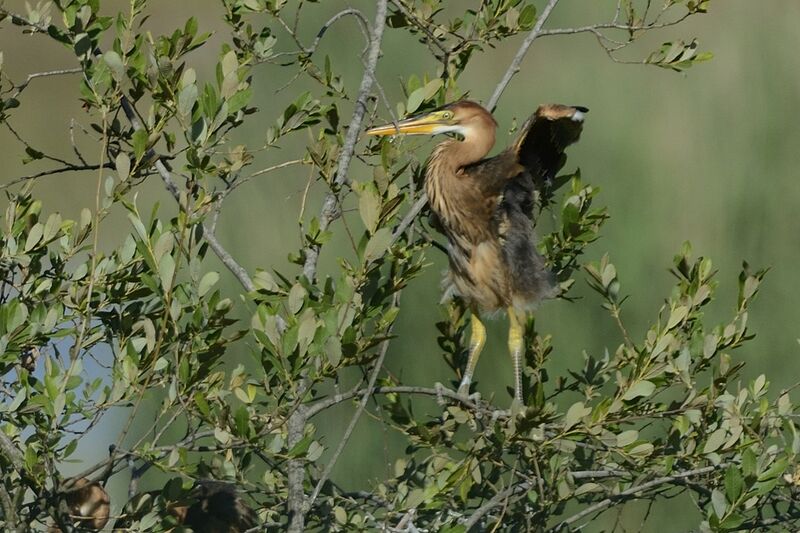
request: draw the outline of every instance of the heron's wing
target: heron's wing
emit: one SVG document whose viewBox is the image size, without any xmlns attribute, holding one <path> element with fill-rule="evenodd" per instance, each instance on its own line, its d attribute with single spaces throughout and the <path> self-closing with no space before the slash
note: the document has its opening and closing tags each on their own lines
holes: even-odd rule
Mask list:
<svg viewBox="0 0 800 533">
<path fill-rule="evenodd" d="M 526 168 L 537 181 L 552 179 L 563 166 L 566 160 L 564 150 L 579 139 L 582 130 L 584 118 L 589 109 L 583 107 L 554 104 L 540 106 L 524 125 L 519 136 L 516 141 L 510 148 L 516 155 L 520 165 Z"/>
<path fill-rule="evenodd" d="M 493 219 L 495 230 L 501 243 L 513 291 L 522 301 L 534 303 L 540 299 L 556 296 L 557 290 L 554 277 L 545 264 L 545 260 L 536 250 L 532 219 L 536 187 L 552 179 L 565 163 L 564 149 L 578 140 L 582 129 L 582 122 L 587 108 L 558 105 L 546 105 L 540 107 L 525 124 L 517 140 L 498 158 L 516 163 L 517 172 L 507 176 Z"/>
<path fill-rule="evenodd" d="M 525 122 L 515 142 L 497 156 L 477 162 L 464 168 L 464 172 L 472 178 L 476 186 L 483 190 L 485 195 L 490 196 L 503 193 L 507 186 L 518 180 L 534 181 L 536 185 L 553 179 L 566 162 L 565 149 L 579 139 L 585 115 L 589 110 L 583 107 L 549 104 L 540 106 L 532 116 Z"/>
</svg>

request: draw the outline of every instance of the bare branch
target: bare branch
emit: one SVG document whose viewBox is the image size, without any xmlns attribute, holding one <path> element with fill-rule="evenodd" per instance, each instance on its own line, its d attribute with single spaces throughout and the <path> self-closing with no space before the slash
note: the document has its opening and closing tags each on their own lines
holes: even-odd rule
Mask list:
<svg viewBox="0 0 800 533">
<path fill-rule="evenodd" d="M 378 0 L 375 21 L 370 36 L 371 41 L 369 47 L 367 62 L 355 103 L 355 108 L 349 124 L 344 143 L 337 165 L 337 170 L 332 187 L 325 197 L 320 217 L 320 230 L 324 232 L 339 215 L 338 200 L 337 196 L 339 188 L 348 181 L 347 174 L 366 110 L 367 99 L 375 78 L 375 72 L 377 65 L 386 18 L 387 0 Z M 315 280 L 320 249 L 319 245 L 314 244 L 307 247 L 303 274 L 311 281 Z"/>
<path fill-rule="evenodd" d="M 99 170 L 102 165 L 94 164 L 83 164 L 81 165 L 70 165 L 44 171 L 34 174 L 20 177 L 12 180 L 7 183 L 0 185 L 0 190 L 4 190 L 23 182 L 37 179 L 38 178 L 46 176 L 55 175 L 67 172 L 71 172 L 95 170 Z M 106 162 L 102 167 L 110 169 L 114 166 Z"/>
<path fill-rule="evenodd" d="M 79 67 L 64 69 L 59 69 L 50 71 L 40 72 L 29 74 L 24 82 L 16 86 L 16 90 L 11 98 L 17 98 L 27 87 L 32 81 L 39 78 L 50 77 L 72 74 L 82 73 L 83 69 Z"/>
<path fill-rule="evenodd" d="M 454 391 L 443 387 L 399 386 L 380 386 L 372 388 L 372 394 L 413 394 L 429 396 L 440 398 L 448 398 L 460 403 L 472 410 L 490 412 L 494 415 L 496 412 L 498 418 L 505 418 L 509 415 L 507 411 L 496 410 L 487 405 L 482 405 L 469 397 L 461 395 Z M 330 407 L 366 393 L 370 388 L 353 390 L 338 394 L 319 401 L 308 408 L 307 413 L 309 418 Z"/>
<path fill-rule="evenodd" d="M 395 229 L 392 235 L 391 243 L 397 242 L 397 240 L 415 220 L 417 216 L 427 204 L 428 199 L 426 194 L 424 191 L 418 200 L 414 204 L 406 215 Z"/>
<path fill-rule="evenodd" d="M 305 159 L 296 159 L 294 160 L 289 160 L 263 169 L 255 172 L 245 177 L 244 177 L 231 182 L 229 187 L 222 193 L 226 196 L 235 189 L 256 177 L 281 169 L 294 165 L 304 163 Z"/>
<path fill-rule="evenodd" d="M 491 97 L 487 103 L 486 108 L 493 111 L 502 94 L 514 75 L 520 70 L 520 65 L 532 43 L 538 38 L 546 21 L 559 0 L 549 0 L 541 14 L 540 14 L 534 27 L 525 39 L 500 82 L 496 87 Z"/>
<path fill-rule="evenodd" d="M 550 532 L 556 532 L 585 517 L 594 513 L 601 512 L 616 503 L 628 499 L 641 492 L 669 484 L 682 483 L 685 479 L 710 473 L 730 466 L 730 462 L 725 462 L 719 464 L 686 471 L 669 476 L 660 477 L 647 482 L 635 485 L 613 496 L 596 503 L 569 517 L 547 531 Z"/>
</svg>

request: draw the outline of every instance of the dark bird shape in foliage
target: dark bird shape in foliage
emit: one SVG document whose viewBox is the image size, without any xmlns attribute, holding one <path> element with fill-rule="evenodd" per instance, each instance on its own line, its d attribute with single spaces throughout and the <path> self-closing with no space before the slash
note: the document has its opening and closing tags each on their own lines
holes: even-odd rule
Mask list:
<svg viewBox="0 0 800 533">
<path fill-rule="evenodd" d="M 497 156 L 485 158 L 494 145 L 497 124 L 491 114 L 479 104 L 469 101 L 460 101 L 442 107 L 434 111 L 368 130 L 370 135 L 456 134 L 460 138 L 450 138 L 436 146 L 427 164 L 425 187 L 431 208 L 448 242 L 449 271 L 445 280 L 445 296 L 453 295 L 463 299 L 472 312 L 468 363 L 458 393 L 469 394 L 474 369 L 486 339 L 486 332 L 478 314 L 507 310 L 510 322 L 508 342 L 514 370 L 514 399 L 522 404 L 521 372 L 526 318 L 541 300 L 557 296 L 558 289 L 553 276 L 535 246 L 533 211 L 537 187 L 552 180 L 566 161 L 564 150 L 579 139 L 587 108 L 554 104 L 540 106 L 525 124 L 515 142 Z"/>
<path fill-rule="evenodd" d="M 190 528 L 195 533 L 241 533 L 257 526 L 258 522 L 255 513 L 242 498 L 235 484 L 212 480 L 199 480 L 186 497 L 176 501 L 166 502 L 166 514 L 170 515 L 176 524 Z M 130 528 L 131 520 L 138 519 L 152 507 L 154 498 L 160 495 L 162 491 L 156 491 L 138 494 L 127 505 L 129 514 L 126 518 L 117 522 L 113 531 L 124 531 Z"/>
</svg>

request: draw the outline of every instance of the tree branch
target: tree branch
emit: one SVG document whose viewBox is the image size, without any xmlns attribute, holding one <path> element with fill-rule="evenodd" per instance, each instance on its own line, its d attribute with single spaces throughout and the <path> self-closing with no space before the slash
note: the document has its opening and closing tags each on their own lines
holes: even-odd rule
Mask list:
<svg viewBox="0 0 800 533">
<path fill-rule="evenodd" d="M 19 522 L 19 518 L 14 504 L 9 493 L 6 489 L 4 485 L 0 485 L 0 508 L 2 508 L 5 519 L 6 525 L 10 530 L 15 528 Z M 0 466 L 0 474 L 6 477 L 5 469 Z"/>
<path fill-rule="evenodd" d="M 591 514 L 603 511 L 617 502 L 629 499 L 638 493 L 667 484 L 681 483 L 687 478 L 693 477 L 713 472 L 720 469 L 730 466 L 731 462 L 725 462 L 719 464 L 682 472 L 669 476 L 660 477 L 647 482 L 632 486 L 616 495 L 609 497 L 586 508 L 562 521 L 547 531 L 552 532 L 559 531 L 573 523 Z"/>
<path fill-rule="evenodd" d="M 6 183 L 0 185 L 0 190 L 4 190 L 23 182 L 37 179 L 42 177 L 59 174 L 67 172 L 88 171 L 100 169 L 101 165 L 95 164 L 87 164 L 83 165 L 70 165 L 40 172 L 33 174 L 13 179 Z M 110 169 L 114 166 L 109 163 L 102 165 L 102 168 L 106 168 Z"/>
<path fill-rule="evenodd" d="M 426 193 L 423 191 L 420 197 L 413 205 L 409 211 L 394 230 L 390 244 L 394 244 L 397 240 L 415 220 L 417 216 L 427 204 L 428 200 Z"/>
<path fill-rule="evenodd" d="M 367 387 L 363 391 L 358 407 L 351 419 L 333 455 L 326 466 L 313 491 L 306 505 L 306 510 L 310 509 L 330 475 L 351 436 L 358 421 L 362 415 L 367 403 L 375 390 L 375 385 L 378 376 L 382 368 L 389 346 L 389 340 L 383 341 L 379 357 L 375 362 L 374 367 L 370 375 Z M 391 335 L 391 327 L 387 333 Z"/>
<path fill-rule="evenodd" d="M 233 274 L 244 288 L 249 292 L 255 291 L 256 288 L 252 280 L 247 272 L 220 243 L 211 229 L 204 222 L 203 226 L 203 237 L 220 260 Z M 180 204 L 180 193 L 171 176 L 170 172 L 163 163 L 160 158 L 156 157 L 154 165 L 166 188 L 176 201 Z M 135 130 L 141 130 L 143 126 L 136 115 L 132 105 L 124 95 L 121 99 L 121 106 L 123 111 Z"/>
<path fill-rule="evenodd" d="M 538 38 L 546 21 L 559 0 L 549 0 L 541 14 L 540 14 L 534 27 L 525 39 L 500 82 L 496 87 L 491 97 L 485 106 L 489 111 L 493 111 L 502 94 L 514 75 L 520 70 L 520 65 L 532 43 Z"/>
<path fill-rule="evenodd" d="M 3 455 L 21 475 L 25 469 L 25 460 L 23 455 L 8 437 L 0 430 L 0 451 Z"/>
<path fill-rule="evenodd" d="M 27 87 L 33 80 L 38 78 L 58 76 L 71 74 L 75 74 L 83 72 L 82 67 L 75 67 L 75 68 L 51 70 L 51 71 L 40 72 L 29 74 L 24 82 L 14 88 L 17 89 L 11 98 L 17 98 Z"/>
<path fill-rule="evenodd" d="M 387 0 L 378 0 L 375 21 L 370 36 L 370 41 L 367 63 L 362 78 L 355 104 L 355 108 L 349 124 L 344 143 L 337 165 L 337 171 L 330 190 L 325 197 L 320 217 L 320 231 L 325 231 L 334 220 L 339 217 L 338 198 L 338 189 L 348 181 L 347 176 L 363 119 L 367 109 L 366 104 L 369 92 L 373 84 L 385 25 L 387 6 Z M 311 244 L 306 249 L 306 257 L 303 272 L 307 279 L 311 281 L 315 280 L 320 248 L 319 244 Z"/>
<path fill-rule="evenodd" d="M 372 394 L 413 394 L 429 396 L 440 398 L 445 397 L 456 401 L 475 411 L 490 411 L 494 414 L 494 410 L 486 408 L 469 398 L 449 389 L 442 387 L 398 386 L 380 386 L 372 388 Z M 319 401 L 308 408 L 307 415 L 310 418 L 318 414 L 322 411 L 343 402 L 364 394 L 369 391 L 369 387 L 357 390 L 353 390 L 335 395 Z M 507 417 L 506 411 L 497 411 L 500 419 Z"/>
</svg>

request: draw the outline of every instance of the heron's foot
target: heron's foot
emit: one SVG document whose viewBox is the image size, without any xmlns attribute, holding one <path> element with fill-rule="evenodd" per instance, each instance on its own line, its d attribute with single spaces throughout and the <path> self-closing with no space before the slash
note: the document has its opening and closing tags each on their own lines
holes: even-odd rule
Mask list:
<svg viewBox="0 0 800 533">
<path fill-rule="evenodd" d="M 435 382 L 434 387 L 436 394 L 436 400 L 439 405 L 442 406 L 446 405 L 447 401 L 445 399 L 444 391 L 450 390 L 440 382 Z"/>
<path fill-rule="evenodd" d="M 457 393 L 461 396 L 470 397 L 471 380 L 469 376 L 465 376 L 462 380 L 458 388 Z"/>
<path fill-rule="evenodd" d="M 470 388 L 471 382 L 464 380 L 460 385 L 457 391 L 458 395 L 466 398 L 472 401 L 478 403 L 481 399 L 481 394 L 476 391 L 470 394 Z"/>
</svg>

